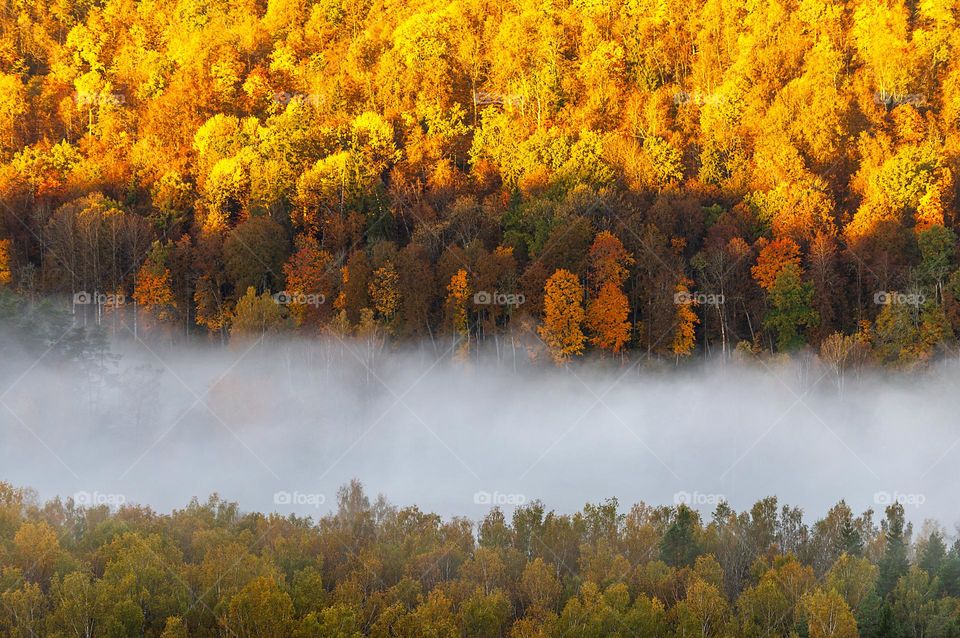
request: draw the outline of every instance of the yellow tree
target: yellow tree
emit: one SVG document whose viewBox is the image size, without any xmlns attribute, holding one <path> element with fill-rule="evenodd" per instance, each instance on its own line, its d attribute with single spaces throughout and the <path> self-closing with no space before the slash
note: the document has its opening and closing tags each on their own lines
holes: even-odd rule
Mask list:
<svg viewBox="0 0 960 638">
<path fill-rule="evenodd" d="M 629 274 L 629 267 L 635 262 L 618 238 L 608 231 L 601 231 L 597 236 L 589 251 L 590 266 L 589 279 L 591 298 L 586 311 L 586 326 L 591 335 L 590 343 L 597 347 L 615 354 L 619 353 L 630 337 L 629 302 L 621 287 Z"/>
<path fill-rule="evenodd" d="M 458 356 L 466 356 L 469 352 L 469 344 L 470 336 L 467 304 L 470 297 L 470 291 L 466 269 L 460 269 L 452 276 L 447 288 L 446 304 L 448 320 L 452 329 L 455 347 L 459 341 Z"/>
<path fill-rule="evenodd" d="M 293 604 L 289 595 L 281 589 L 273 579 L 263 576 L 251 580 L 231 598 L 228 605 L 224 605 L 223 617 L 219 620 L 223 626 L 235 628 L 238 636 L 256 636 L 260 638 L 282 638 L 291 635 L 290 629 L 294 613 Z"/>
<path fill-rule="evenodd" d="M 172 319 L 175 315 L 176 305 L 171 288 L 171 274 L 169 268 L 158 268 L 145 264 L 137 273 L 136 284 L 133 296 L 138 308 L 157 321 L 162 322 Z"/>
<path fill-rule="evenodd" d="M 333 303 L 334 309 L 346 319 L 346 314 L 347 302 L 345 288 L 348 283 L 350 278 L 349 271 L 349 266 L 345 265 L 340 268 L 340 289 Z"/>
<path fill-rule="evenodd" d="M 839 593 L 850 609 L 857 612 L 873 590 L 879 576 L 879 568 L 867 559 L 843 553 L 834 563 L 825 577 L 825 583 L 828 589 Z"/>
<path fill-rule="evenodd" d="M 4 286 L 9 285 L 12 281 L 12 267 L 11 240 L 4 239 L 0 241 L 0 286 Z"/>
<path fill-rule="evenodd" d="M 11 563 L 19 567 L 24 578 L 43 587 L 47 586 L 56 569 L 57 563 L 63 557 L 57 532 L 46 522 L 42 521 L 38 523 L 25 522 L 18 530 L 13 539 L 10 555 L 12 559 Z"/>
<path fill-rule="evenodd" d="M 19 133 L 23 125 L 23 116 L 27 113 L 28 105 L 26 94 L 26 89 L 22 81 L 15 75 L 0 73 L 0 148 L 9 149 L 17 149 Z"/>
<path fill-rule="evenodd" d="M 791 238 L 783 238 L 763 243 L 756 263 L 751 269 L 751 273 L 760 287 L 769 292 L 773 287 L 779 275 L 788 265 L 793 264 L 800 268 L 800 255 L 799 246 Z"/>
<path fill-rule="evenodd" d="M 230 312 L 218 285 L 208 275 L 202 275 L 198 278 L 194 294 L 195 312 L 195 322 L 211 332 L 218 332 L 222 334 L 229 322 Z"/>
<path fill-rule="evenodd" d="M 715 586 L 695 576 L 688 586 L 685 598 L 677 603 L 672 611 L 678 630 L 677 635 L 686 636 L 698 636 L 702 638 L 710 638 L 726 635 L 725 630 L 729 620 L 729 608 L 725 599 Z"/>
<path fill-rule="evenodd" d="M 369 295 L 376 315 L 385 326 L 388 332 L 392 332 L 391 324 L 400 306 L 399 274 L 391 261 L 387 261 L 384 265 L 374 270 L 368 285 Z"/>
<path fill-rule="evenodd" d="M 611 282 L 606 282 L 600 289 L 594 298 L 589 302 L 586 313 L 586 325 L 591 335 L 590 341 L 592 345 L 615 354 L 619 353 L 630 337 L 631 325 L 628 320 L 629 312 L 629 301 L 619 286 Z"/>
<path fill-rule="evenodd" d="M 907 4 L 901 0 L 889 2 L 861 2 L 854 13 L 851 34 L 858 53 L 872 73 L 881 98 L 885 100 L 904 95 L 912 77 L 918 75 L 914 49 L 910 40 L 910 10 Z"/>
<path fill-rule="evenodd" d="M 160 243 L 155 243 L 151 253 L 137 272 L 133 298 L 137 305 L 137 312 L 148 318 L 150 323 L 160 323 L 174 319 L 176 315 L 176 304 L 171 284 L 171 271 L 164 265 L 165 259 L 165 249 Z"/>
<path fill-rule="evenodd" d="M 549 348 L 552 357 L 557 365 L 565 364 L 571 357 L 582 354 L 586 339 L 581 329 L 585 316 L 582 303 L 583 289 L 577 276 L 564 269 L 559 269 L 547 280 L 544 291 L 544 311 L 542 323 L 538 328 L 539 336 Z"/>
<path fill-rule="evenodd" d="M 809 634 L 810 638 L 858 638 L 857 622 L 843 597 L 834 590 L 826 590 L 819 589 L 804 596 L 802 603 L 807 620 Z"/>
<path fill-rule="evenodd" d="M 287 323 L 281 307 L 269 293 L 265 292 L 258 296 L 254 287 L 247 288 L 246 294 L 237 301 L 230 328 L 231 340 L 246 340 L 262 338 L 269 334 L 280 331 Z"/>
<path fill-rule="evenodd" d="M 695 327 L 699 320 L 692 308 L 694 304 L 689 291 L 689 280 L 684 277 L 677 283 L 675 290 L 676 315 L 675 317 L 676 325 L 671 346 L 671 350 L 679 363 L 680 357 L 685 357 L 690 355 L 695 347 L 696 341 Z"/>
</svg>

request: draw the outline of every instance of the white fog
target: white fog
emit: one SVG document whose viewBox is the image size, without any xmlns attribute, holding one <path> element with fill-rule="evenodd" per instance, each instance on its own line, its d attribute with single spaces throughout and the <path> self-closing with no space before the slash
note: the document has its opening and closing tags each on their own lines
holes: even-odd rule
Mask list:
<svg viewBox="0 0 960 638">
<path fill-rule="evenodd" d="M 76 497 L 95 503 L 139 503 L 164 512 L 215 492 L 247 509 L 319 516 L 335 506 L 336 489 L 354 477 L 395 504 L 477 519 L 494 503 L 507 510 L 535 498 L 564 513 L 615 496 L 623 508 L 640 501 L 655 505 L 687 501 L 707 518 L 720 497 L 741 511 L 767 495 L 802 508 L 808 521 L 821 516 L 842 498 L 856 511 L 883 509 L 885 500 L 900 499 L 910 520 L 937 519 L 951 534 L 957 521 L 959 439 L 955 427 L 960 405 L 955 361 L 920 376 L 847 379 L 842 398 L 832 373 L 816 365 L 749 362 L 686 368 L 584 364 L 569 368 L 437 360 L 425 351 L 387 354 L 362 362 L 361 346 L 288 344 L 244 348 L 199 347 L 181 350 L 125 344 L 114 347 L 122 356 L 111 366 L 118 376 L 102 384 L 70 369 L 27 358 L 2 362 L 0 479 L 37 490 L 40 499 Z"/>
</svg>

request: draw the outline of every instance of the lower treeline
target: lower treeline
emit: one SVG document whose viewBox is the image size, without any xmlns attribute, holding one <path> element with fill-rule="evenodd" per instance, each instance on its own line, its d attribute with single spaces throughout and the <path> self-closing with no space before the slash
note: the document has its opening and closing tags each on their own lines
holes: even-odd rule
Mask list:
<svg viewBox="0 0 960 638">
<path fill-rule="evenodd" d="M 356 480 L 338 491 L 335 509 L 316 520 L 291 515 L 248 513 L 215 495 L 164 515 L 139 506 L 78 507 L 72 499 L 39 503 L 33 491 L 0 484 L 0 635 L 16 638 L 187 637 L 285 638 L 290 637 L 685 637 L 935 637 L 960 635 L 960 544 L 947 545 L 944 533 L 929 522 L 916 535 L 900 504 L 857 515 L 842 501 L 810 526 L 799 509 L 780 505 L 772 496 L 739 513 L 721 502 L 708 519 L 689 507 L 635 505 L 624 514 L 616 500 L 587 505 L 574 515 L 548 511 L 538 500 L 518 507 L 510 516 L 494 507 L 478 522 L 426 513 L 415 507 L 397 508 L 382 498 L 370 499 Z"/>
</svg>

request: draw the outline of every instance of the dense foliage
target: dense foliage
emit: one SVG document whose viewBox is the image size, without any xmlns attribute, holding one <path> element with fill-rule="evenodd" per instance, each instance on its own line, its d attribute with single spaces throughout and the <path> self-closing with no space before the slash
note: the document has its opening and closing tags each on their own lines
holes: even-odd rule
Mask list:
<svg viewBox="0 0 960 638">
<path fill-rule="evenodd" d="M 819 348 L 841 366 L 848 357 L 911 365 L 954 343 L 960 317 L 955 205 L 960 89 L 958 6 L 953 0 L 772 0 L 581 0 L 550 2 L 471 0 L 176 0 L 43 0 L 7 3 L 0 24 L 0 282 L 29 294 L 80 293 L 99 321 L 124 300 L 137 302 L 137 334 L 248 333 L 287 330 L 434 339 L 462 352 L 503 336 L 540 338 L 558 363 L 587 352 L 682 357 L 695 353 Z"/>
<path fill-rule="evenodd" d="M 513 637 L 811 637 L 937 638 L 960 635 L 960 546 L 946 547 L 941 532 L 929 528 L 914 544 L 900 504 L 890 505 L 878 526 L 871 510 L 857 517 L 843 501 L 810 527 L 799 511 L 769 498 L 738 514 L 721 501 L 707 524 L 689 507 L 651 507 L 640 503 L 624 515 L 614 499 L 569 515 L 548 511 L 538 502 L 522 505 L 509 520 L 495 507 L 476 525 L 460 517 L 447 521 L 413 507 L 398 509 L 380 498 L 371 503 L 357 482 L 341 488 L 334 511 L 317 520 L 245 512 L 215 496 L 164 516 L 137 506 L 83 508 L 58 499 L 39 506 L 29 492 L 0 483 L 0 634 L 13 637 L 162 637 L 350 638 L 364 636 L 410 638 Z"/>
</svg>

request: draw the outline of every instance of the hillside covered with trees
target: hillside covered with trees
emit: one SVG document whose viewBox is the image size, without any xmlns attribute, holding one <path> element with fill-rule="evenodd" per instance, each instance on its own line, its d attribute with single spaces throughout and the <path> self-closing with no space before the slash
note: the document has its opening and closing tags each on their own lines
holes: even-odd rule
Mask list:
<svg viewBox="0 0 960 638">
<path fill-rule="evenodd" d="M 123 305 L 124 326 L 136 319 L 138 334 L 171 338 L 290 331 L 452 343 L 461 353 L 504 338 L 538 344 L 560 363 L 587 352 L 665 357 L 817 348 L 829 361 L 868 360 L 911 366 L 955 346 L 960 317 L 956 205 L 960 110 L 959 5 L 951 0 L 774 0 L 574 0 L 570 2 L 395 0 L 42 0 L 7 3 L 0 24 L 0 283 L 31 299 L 55 294 L 95 309 L 97 323 Z"/>
<path fill-rule="evenodd" d="M 413 507 L 396 508 L 381 497 L 372 502 L 355 481 L 338 492 L 335 510 L 317 520 L 239 512 L 237 505 L 215 496 L 164 516 L 142 507 L 79 507 L 71 500 L 38 504 L 31 493 L 0 482 L 0 633 L 9 637 L 282 638 L 456 638 L 669 637 L 940 638 L 960 636 L 960 547 L 947 548 L 940 532 L 926 528 L 915 541 L 901 504 L 891 504 L 878 524 L 871 510 L 857 517 L 843 501 L 810 526 L 800 511 L 768 498 L 739 514 L 722 502 L 707 523 L 689 507 L 651 507 L 641 503 L 623 514 L 614 500 L 588 505 L 571 515 L 548 511 L 539 501 L 520 506 L 509 520 L 497 507 L 476 524 L 458 517 L 447 521 Z"/>
</svg>

